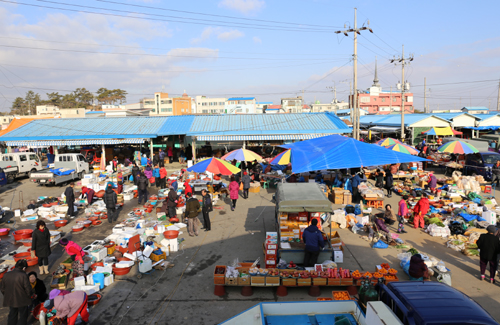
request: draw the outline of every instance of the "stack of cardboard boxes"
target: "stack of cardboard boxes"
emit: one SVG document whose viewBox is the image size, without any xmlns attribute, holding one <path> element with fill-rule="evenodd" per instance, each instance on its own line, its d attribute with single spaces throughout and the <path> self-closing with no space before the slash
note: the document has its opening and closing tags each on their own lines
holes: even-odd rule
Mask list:
<svg viewBox="0 0 500 325">
<path fill-rule="evenodd" d="M 308 212 L 302 212 L 300 213 L 280 213 L 280 228 L 281 240 L 297 239 L 301 239 L 303 232 L 308 225 Z"/>
<path fill-rule="evenodd" d="M 344 205 L 352 204 L 352 195 L 350 191 L 339 188 L 335 188 L 333 189 L 334 193 L 334 204 L 346 204 Z"/>
<path fill-rule="evenodd" d="M 278 243 L 278 236 L 277 232 L 266 232 L 266 239 L 264 243 L 265 264 L 265 268 L 276 268 L 277 263 Z"/>
</svg>

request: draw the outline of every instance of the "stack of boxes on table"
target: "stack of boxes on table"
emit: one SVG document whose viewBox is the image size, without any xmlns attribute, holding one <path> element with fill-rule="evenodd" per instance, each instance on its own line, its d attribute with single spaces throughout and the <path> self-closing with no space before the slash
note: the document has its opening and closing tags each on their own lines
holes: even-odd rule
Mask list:
<svg viewBox="0 0 500 325">
<path fill-rule="evenodd" d="M 281 241 L 292 241 L 296 239 L 302 239 L 303 232 L 307 228 L 310 223 L 309 217 L 310 213 L 306 212 L 292 213 L 280 212 L 279 217 L 280 231 L 280 235 Z M 314 218 L 318 219 L 318 227 L 321 231 L 321 226 L 320 213 L 311 213 L 311 219 Z"/>
<path fill-rule="evenodd" d="M 343 188 L 333 188 L 334 200 L 334 204 L 343 204 L 347 205 L 348 204 L 352 204 L 352 195 L 350 191 L 342 189 Z"/>
<path fill-rule="evenodd" d="M 274 268 L 277 266 L 278 262 L 277 258 L 278 252 L 278 233 L 276 232 L 266 232 L 266 239 L 264 243 L 265 267 L 268 268 Z"/>
</svg>

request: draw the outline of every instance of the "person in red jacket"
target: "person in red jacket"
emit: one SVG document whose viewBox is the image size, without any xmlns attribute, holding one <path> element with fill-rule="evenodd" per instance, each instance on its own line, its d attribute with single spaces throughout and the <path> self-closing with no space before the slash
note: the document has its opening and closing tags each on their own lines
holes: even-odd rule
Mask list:
<svg viewBox="0 0 500 325">
<path fill-rule="evenodd" d="M 187 193 L 191 193 L 192 195 L 193 191 L 188 181 L 185 181 L 184 186 L 184 194 L 187 195 Z"/>
<path fill-rule="evenodd" d="M 427 198 L 427 194 L 423 193 L 422 197 L 417 203 L 414 208 L 414 229 L 419 229 L 419 223 L 422 229 L 424 228 L 424 217 L 427 213 L 429 209 L 429 201 Z"/>
<path fill-rule="evenodd" d="M 159 171 L 160 173 L 160 185 L 161 189 L 165 189 L 166 187 L 167 175 L 168 175 L 167 171 L 162 163 L 161 165 L 160 163 L 161 167 Z"/>
</svg>

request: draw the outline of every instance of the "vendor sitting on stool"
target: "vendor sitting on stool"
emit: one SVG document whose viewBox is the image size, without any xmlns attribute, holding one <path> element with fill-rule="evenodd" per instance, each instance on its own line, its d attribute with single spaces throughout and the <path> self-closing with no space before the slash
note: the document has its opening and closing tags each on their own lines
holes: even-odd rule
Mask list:
<svg viewBox="0 0 500 325">
<path fill-rule="evenodd" d="M 303 263 L 305 267 L 313 267 L 317 262 L 320 251 L 325 245 L 321 231 L 317 228 L 318 220 L 313 218 L 311 221 L 311 225 L 304 230 L 303 235 L 303 240 L 306 245 L 305 250 L 304 263 Z"/>
<path fill-rule="evenodd" d="M 412 281 L 420 281 L 429 280 L 430 278 L 429 271 L 427 267 L 420 254 L 416 254 L 411 257 L 410 262 L 408 273 L 409 273 L 410 279 Z"/>
</svg>

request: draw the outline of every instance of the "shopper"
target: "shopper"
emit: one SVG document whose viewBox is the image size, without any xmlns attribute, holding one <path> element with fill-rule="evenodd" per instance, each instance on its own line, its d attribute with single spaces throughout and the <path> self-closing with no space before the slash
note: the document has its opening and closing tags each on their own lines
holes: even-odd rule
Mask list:
<svg viewBox="0 0 500 325">
<path fill-rule="evenodd" d="M 141 159 L 141 166 L 147 166 L 148 162 L 148 158 L 147 158 L 146 154 L 143 154 L 142 158 Z"/>
<path fill-rule="evenodd" d="M 429 187 L 431 192 L 434 193 L 436 192 L 437 180 L 436 176 L 432 173 L 429 173 L 429 182 L 428 187 Z"/>
<path fill-rule="evenodd" d="M 312 218 L 310 226 L 305 229 L 302 236 L 303 240 L 306 245 L 305 248 L 304 263 L 304 267 L 314 267 L 315 264 L 317 264 L 318 257 L 321 249 L 323 249 L 325 245 L 321 231 L 317 228 L 318 220 Z"/>
<path fill-rule="evenodd" d="M 172 186 L 171 185 L 168 195 L 167 202 L 169 218 L 172 218 L 177 217 L 176 210 L 177 205 L 178 201 L 178 196 L 176 191 L 174 187 Z"/>
<path fill-rule="evenodd" d="M 115 156 L 112 161 L 113 171 L 114 172 L 118 171 L 117 170 L 118 162 L 118 158 L 119 157 Z"/>
<path fill-rule="evenodd" d="M 144 174 L 145 173 L 141 173 L 138 179 L 138 184 L 137 182 L 138 190 L 138 204 L 141 205 L 141 204 L 144 200 L 144 204 L 147 202 L 148 198 L 148 190 L 147 190 L 149 182 L 147 178 Z"/>
<path fill-rule="evenodd" d="M 393 178 L 393 174 L 390 169 L 387 169 L 385 172 L 385 188 L 387 191 L 387 197 L 392 197 Z"/>
<path fill-rule="evenodd" d="M 149 164 L 148 164 L 145 169 L 144 174 L 147 178 L 150 186 L 152 186 L 154 183 L 155 182 L 153 176 L 153 170 Z"/>
<path fill-rule="evenodd" d="M 160 187 L 161 189 L 165 189 L 166 187 L 166 183 L 168 174 L 166 169 L 162 163 L 160 163 L 160 167 L 161 166 L 159 170 L 160 174 Z"/>
<path fill-rule="evenodd" d="M 34 259 L 35 256 L 38 257 L 38 261 L 39 269 L 40 274 L 49 274 L 48 265 L 48 257 L 51 253 L 50 244 L 50 232 L 47 228 L 45 222 L 42 220 L 38 220 L 36 224 L 36 228 L 32 235 L 31 255 Z"/>
<path fill-rule="evenodd" d="M 203 189 L 201 193 L 202 193 L 203 204 L 202 211 L 204 222 L 204 227 L 205 231 L 210 231 L 211 229 L 211 224 L 210 220 L 209 213 L 213 211 L 213 207 L 211 197 L 207 190 Z"/>
<path fill-rule="evenodd" d="M 132 171 L 131 171 L 133 179 L 134 185 L 138 186 L 137 185 L 137 183 L 140 176 L 140 170 L 138 166 L 134 162 L 133 168 L 132 166 Z"/>
<path fill-rule="evenodd" d="M 159 151 L 159 155 L 158 153 L 160 164 L 163 165 L 164 163 L 165 157 L 165 153 L 160 147 Z"/>
<path fill-rule="evenodd" d="M 408 273 L 410 277 L 410 281 L 420 281 L 429 280 L 430 278 L 429 272 L 427 266 L 423 260 L 420 254 L 416 254 L 411 257 L 409 266 Z"/>
<path fill-rule="evenodd" d="M 189 236 L 194 236 L 194 235 L 198 236 L 198 222 L 199 222 L 197 218 L 198 214 L 198 210 L 200 209 L 200 205 L 199 201 L 195 198 L 192 197 L 192 193 L 190 192 L 186 194 L 187 201 L 186 204 L 186 208 L 185 217 L 187 218 L 188 222 L 188 230 Z"/>
<path fill-rule="evenodd" d="M 44 306 L 47 310 L 52 310 L 54 307 L 56 310 L 56 318 L 62 319 L 67 318 L 67 325 L 74 325 L 79 315 L 81 316 L 84 325 L 89 322 L 89 317 L 87 299 L 87 294 L 83 291 L 75 291 L 63 296 L 57 296 L 53 299 L 45 301 Z"/>
<path fill-rule="evenodd" d="M 84 276 L 84 263 L 83 258 L 85 254 L 80 246 L 74 242 L 70 241 L 66 238 L 59 239 L 59 243 L 66 251 L 66 253 L 70 255 L 73 261 L 72 266 L 74 277 Z"/>
<path fill-rule="evenodd" d="M 235 209 L 237 200 L 239 196 L 239 189 L 240 187 L 238 183 L 236 182 L 235 177 L 233 174 L 231 177 L 229 186 L 228 186 L 230 198 L 232 202 L 231 206 L 231 210 L 234 211 Z"/>
<path fill-rule="evenodd" d="M 47 299 L 48 296 L 46 291 L 46 287 L 43 281 L 37 278 L 37 275 L 35 271 L 28 273 L 29 282 L 30 282 L 33 291 L 36 296 L 32 299 L 32 307 L 34 307 L 43 302 Z"/>
<path fill-rule="evenodd" d="M 116 215 L 117 211 L 116 207 L 117 201 L 117 195 L 115 191 L 114 191 L 111 183 L 108 183 L 106 189 L 103 199 L 107 209 L 108 219 L 108 223 L 112 223 L 117 220 L 118 216 Z"/>
<path fill-rule="evenodd" d="M 355 203 L 359 203 L 360 201 L 360 196 L 358 186 L 360 185 L 361 181 L 361 179 L 359 173 L 357 173 L 351 178 L 352 194 L 352 202 Z"/>
<path fill-rule="evenodd" d="M 389 204 L 388 203 L 385 207 L 384 217 L 384 222 L 387 224 L 392 225 L 396 222 L 396 218 L 392 209 L 392 206 Z"/>
<path fill-rule="evenodd" d="M 167 149 L 167 155 L 169 159 L 169 164 L 172 164 L 173 160 L 173 149 L 170 145 Z"/>
<path fill-rule="evenodd" d="M 188 193 L 193 193 L 193 191 L 190 185 L 188 180 L 187 179 L 184 183 L 184 194 L 187 196 Z"/>
<path fill-rule="evenodd" d="M 94 195 L 95 197 L 95 192 L 92 188 L 88 188 L 84 186 L 82 188 L 81 196 L 82 200 L 84 198 L 88 199 L 87 200 L 88 205 L 91 205 L 93 201 Z"/>
<path fill-rule="evenodd" d="M 26 325 L 28 318 L 28 308 L 32 301 L 32 297 L 34 293 L 25 270 L 27 267 L 27 263 L 25 259 L 23 259 L 16 262 L 15 267 L 12 271 L 6 273 L 0 283 L 0 290 L 3 296 L 3 307 L 9 307 L 8 321 L 6 325 Z"/>
<path fill-rule="evenodd" d="M 160 161 L 159 156 L 155 153 L 153 153 L 153 156 L 152 160 L 153 166 L 154 166 L 158 165 Z"/>
<path fill-rule="evenodd" d="M 495 182 L 497 187 L 500 185 L 500 160 L 497 160 L 495 164 L 492 168 L 492 179 L 491 184 L 492 186 Z"/>
<path fill-rule="evenodd" d="M 408 199 L 408 195 L 404 195 L 398 204 L 398 233 L 407 233 L 404 229 L 405 218 L 408 214 L 408 208 L 407 203 Z"/>
<path fill-rule="evenodd" d="M 156 187 L 160 187 L 161 186 L 160 181 L 160 169 L 158 164 L 156 164 L 153 170 L 153 172 L 152 176 L 154 177 L 155 181 Z"/>
<path fill-rule="evenodd" d="M 418 230 L 419 226 L 423 229 L 425 224 L 424 221 L 424 217 L 427 213 L 429 209 L 429 201 L 427 198 L 427 194 L 423 192 L 422 197 L 419 201 L 418 201 L 413 210 L 414 212 L 414 228 Z"/>
<path fill-rule="evenodd" d="M 121 170 L 122 169 L 119 169 L 117 175 L 117 194 L 121 194 L 123 191 L 123 174 Z"/>
<path fill-rule="evenodd" d="M 489 225 L 487 228 L 487 233 L 480 235 L 480 236 L 476 243 L 479 250 L 480 260 L 480 264 L 481 280 L 485 280 L 485 272 L 487 264 L 489 263 L 490 269 L 490 282 L 494 284 L 495 282 L 494 276 L 498 266 L 497 263 L 497 256 L 500 252 L 500 241 L 498 237 L 494 235 L 496 231 L 496 227 L 493 225 Z"/>
<path fill-rule="evenodd" d="M 241 180 L 242 180 L 243 186 L 243 198 L 246 199 L 248 198 L 249 191 L 251 180 L 251 179 L 247 172 L 245 171 Z"/>
<path fill-rule="evenodd" d="M 384 187 L 384 175 L 385 177 L 383 170 L 379 168 L 375 173 L 375 178 L 376 180 L 375 187 L 382 188 Z"/>
<path fill-rule="evenodd" d="M 68 217 L 73 218 L 78 214 L 74 211 L 74 203 L 75 199 L 74 188 L 74 182 L 71 182 L 67 188 L 66 189 L 64 193 L 68 207 L 67 213 Z"/>
</svg>

